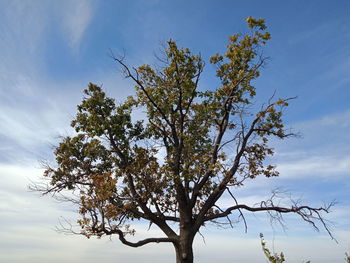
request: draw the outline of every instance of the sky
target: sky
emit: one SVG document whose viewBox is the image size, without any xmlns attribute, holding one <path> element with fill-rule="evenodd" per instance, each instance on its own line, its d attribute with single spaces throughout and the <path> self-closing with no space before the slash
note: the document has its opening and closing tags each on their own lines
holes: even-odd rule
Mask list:
<svg viewBox="0 0 350 263">
<path fill-rule="evenodd" d="M 16 263 L 67 262 L 82 263 L 97 262 L 175 262 L 172 245 L 162 244 L 151 245 L 136 249 L 125 247 L 115 238 L 89 239 L 80 236 L 57 233 L 54 228 L 63 220 L 75 221 L 77 217 L 76 208 L 29 191 L 27 186 L 42 175 L 41 160 L 53 160 L 53 150 L 61 137 L 73 133 L 69 125 L 83 96 L 82 91 L 89 82 L 102 85 L 108 95 L 121 102 L 127 95 L 133 94 L 133 84 L 122 76 L 118 67 L 108 55 L 111 49 L 115 54 L 125 54 L 128 65 L 152 64 L 165 41 L 173 39 L 181 46 L 190 48 L 195 53 L 200 53 L 207 64 L 200 83 L 201 89 L 216 89 L 218 84 L 215 78 L 215 69 L 209 62 L 209 57 L 217 52 L 224 52 L 229 36 L 246 30 L 245 18 L 249 16 L 265 19 L 272 38 L 263 53 L 270 58 L 260 77 L 255 83 L 261 103 L 275 92 L 278 97 L 299 97 L 291 103 L 286 113 L 286 123 L 300 133 L 300 137 L 274 143 L 276 154 L 273 160 L 278 166 L 281 176 L 273 179 L 260 178 L 250 182 L 237 193 L 241 202 L 253 204 L 269 196 L 272 190 L 277 188 L 291 193 L 294 198 L 301 198 L 305 204 L 316 206 L 335 200 L 337 203 L 326 217 L 338 242 L 333 241 L 321 227 L 318 233 L 299 218 L 290 215 L 285 218 L 287 228 L 272 224 L 265 214 L 247 215 L 248 230 L 245 234 L 243 223 L 237 223 L 233 229 L 222 229 L 210 226 L 202 230 L 204 241 L 200 235 L 195 241 L 195 259 L 200 263 L 219 262 L 242 263 L 264 262 L 258 233 L 263 232 L 270 248 L 277 252 L 284 251 L 288 262 L 344 262 L 344 252 L 350 253 L 350 72 L 350 2 L 346 0 L 330 1 L 317 0 L 303 1 L 254 0 L 248 1 L 171 1 L 149 0 L 121 1 L 65 0 L 60 1 L 38 0 L 0 0 L 0 262 Z M 138 223 L 136 227 L 140 238 L 159 234 L 157 230 Z"/>
</svg>

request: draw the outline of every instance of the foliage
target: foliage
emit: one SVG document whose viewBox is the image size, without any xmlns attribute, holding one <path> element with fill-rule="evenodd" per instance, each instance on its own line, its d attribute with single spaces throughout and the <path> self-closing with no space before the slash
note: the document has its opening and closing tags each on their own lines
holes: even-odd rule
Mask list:
<svg viewBox="0 0 350 263">
<path fill-rule="evenodd" d="M 329 212 L 329 207 L 314 208 L 293 203 L 287 207 L 278 206 L 272 198 L 261 202 L 257 207 L 238 202 L 234 189 L 244 186 L 245 182 L 258 176 L 273 177 L 280 175 L 273 165 L 266 162 L 267 157 L 275 154 L 268 141 L 272 138 L 282 139 L 294 135 L 284 128 L 283 111 L 290 99 L 272 99 L 266 104 L 256 104 L 256 89 L 252 82 L 260 75 L 260 69 L 266 63 L 261 50 L 270 38 L 263 19 L 248 18 L 247 20 L 249 31 L 246 35 L 236 34 L 230 37 L 225 54 L 217 54 L 210 58 L 210 62 L 217 67 L 216 75 L 222 84 L 217 89 L 199 90 L 199 80 L 204 68 L 204 63 L 200 55 L 193 55 L 188 48 L 180 48 L 171 39 L 167 44 L 161 66 L 155 67 L 144 65 L 137 68 L 129 68 L 122 58 L 112 56 L 122 68 L 126 77 L 135 82 L 136 94 L 120 104 L 107 96 L 100 86 L 90 83 L 84 92 L 85 96 L 72 123 L 77 133 L 74 137 L 65 137 L 55 150 L 57 166 L 47 166 L 44 176 L 51 181 L 46 189 L 38 189 L 54 195 L 67 191 L 73 192 L 78 199 L 68 199 L 79 206 L 81 233 L 87 237 L 117 234 L 123 244 L 136 247 L 152 242 L 169 242 L 174 245 L 178 262 L 193 262 L 192 242 L 201 227 L 209 223 L 221 224 L 235 216 L 245 219 L 243 212 L 268 212 L 271 216 L 280 220 L 285 213 L 294 213 L 317 228 L 315 222 L 319 222 L 328 230 L 322 217 L 322 212 Z M 159 227 L 164 233 L 165 237 L 145 239 L 137 242 L 126 241 L 126 235 L 136 233 L 131 225 L 134 220 L 144 220 Z M 219 207 L 216 202 L 225 194 L 232 196 L 232 205 L 228 207 Z M 138 108 L 146 112 L 145 120 L 134 121 L 133 111 Z"/>
</svg>

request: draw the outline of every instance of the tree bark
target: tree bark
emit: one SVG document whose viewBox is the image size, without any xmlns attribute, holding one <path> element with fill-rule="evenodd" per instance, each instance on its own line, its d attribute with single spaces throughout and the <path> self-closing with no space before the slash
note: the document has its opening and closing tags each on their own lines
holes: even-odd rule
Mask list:
<svg viewBox="0 0 350 263">
<path fill-rule="evenodd" d="M 193 263 L 194 261 L 193 248 L 193 242 L 195 234 L 193 230 L 193 223 L 188 213 L 183 212 L 183 215 L 181 216 L 180 223 L 180 232 L 178 237 L 178 241 L 175 243 L 173 243 L 175 248 L 176 256 L 176 263 Z"/>
<path fill-rule="evenodd" d="M 193 250 L 193 246 L 192 248 L 193 242 L 194 237 L 193 232 L 187 229 L 180 229 L 180 233 L 179 242 L 175 244 L 174 244 L 176 255 L 176 263 L 193 263 L 194 261 Z"/>
</svg>

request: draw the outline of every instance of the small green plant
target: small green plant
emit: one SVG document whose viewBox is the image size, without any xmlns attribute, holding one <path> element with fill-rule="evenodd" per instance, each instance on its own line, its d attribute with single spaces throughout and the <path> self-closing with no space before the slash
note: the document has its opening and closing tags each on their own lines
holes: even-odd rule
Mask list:
<svg viewBox="0 0 350 263">
<path fill-rule="evenodd" d="M 263 238 L 263 234 L 261 232 L 260 235 L 261 243 L 263 250 L 263 251 L 266 257 L 269 261 L 271 263 L 281 263 L 285 262 L 285 258 L 283 252 L 282 252 L 279 254 L 275 253 L 271 253 L 269 249 L 266 246 L 266 242 Z M 310 263 L 310 261 L 308 261 L 304 263 Z M 350 259 L 349 256 L 348 259 Z"/>
<path fill-rule="evenodd" d="M 285 262 L 285 258 L 283 252 L 282 252 L 279 254 L 275 253 L 271 253 L 269 249 L 268 249 L 266 245 L 266 241 L 264 240 L 263 235 L 264 234 L 260 233 L 260 236 L 262 248 L 264 253 L 266 257 L 269 261 L 271 263 L 281 263 Z M 345 254 L 345 261 L 346 263 L 350 263 L 350 257 L 346 252 Z M 311 261 L 307 261 L 304 263 L 311 263 Z"/>
<path fill-rule="evenodd" d="M 266 257 L 269 261 L 269 262 L 274 263 L 280 263 L 285 262 L 285 258 L 283 252 L 279 253 L 281 254 L 273 253 L 273 255 L 267 247 L 266 248 L 266 243 L 263 237 L 263 235 L 264 234 L 260 233 L 260 236 L 262 248 L 264 253 Z"/>
</svg>

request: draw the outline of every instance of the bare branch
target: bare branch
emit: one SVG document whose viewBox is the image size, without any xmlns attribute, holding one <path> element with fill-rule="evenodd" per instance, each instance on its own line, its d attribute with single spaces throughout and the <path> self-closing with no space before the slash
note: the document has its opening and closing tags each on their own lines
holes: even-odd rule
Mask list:
<svg viewBox="0 0 350 263">
<path fill-rule="evenodd" d="M 228 208 L 223 212 L 218 214 L 205 217 L 204 221 L 210 221 L 214 219 L 225 217 L 231 214 L 233 211 L 243 209 L 252 212 L 258 212 L 262 211 L 269 212 L 276 212 L 278 216 L 288 213 L 294 213 L 298 215 L 305 221 L 312 225 L 318 232 L 320 230 L 315 223 L 315 220 L 321 223 L 321 224 L 333 240 L 334 238 L 326 222 L 321 213 L 323 212 L 328 213 L 330 212 L 330 208 L 334 205 L 334 201 L 327 206 L 316 208 L 308 206 L 293 206 L 289 207 L 273 206 L 273 203 L 270 207 L 268 202 L 261 202 L 260 207 L 251 207 L 244 204 L 237 204 Z"/>
<path fill-rule="evenodd" d="M 238 209 L 238 210 L 240 214 L 240 218 L 241 216 L 244 222 L 245 228 L 245 233 L 247 233 L 247 228 L 248 230 L 247 225 L 247 223 L 242 211 L 240 210 L 242 209 Z M 238 204 L 238 203 L 236 199 L 228 187 L 227 186 L 227 190 L 230 195 L 233 199 L 235 202 L 237 206 Z M 229 218 L 228 215 L 227 218 Z"/>
<path fill-rule="evenodd" d="M 149 238 L 135 242 L 131 242 L 125 239 L 125 235 L 124 234 L 121 230 L 117 229 L 113 229 L 115 230 L 105 230 L 105 232 L 107 235 L 118 234 L 119 238 L 120 241 L 124 244 L 134 248 L 138 247 L 151 243 L 177 243 L 177 239 L 175 238 Z"/>
</svg>

